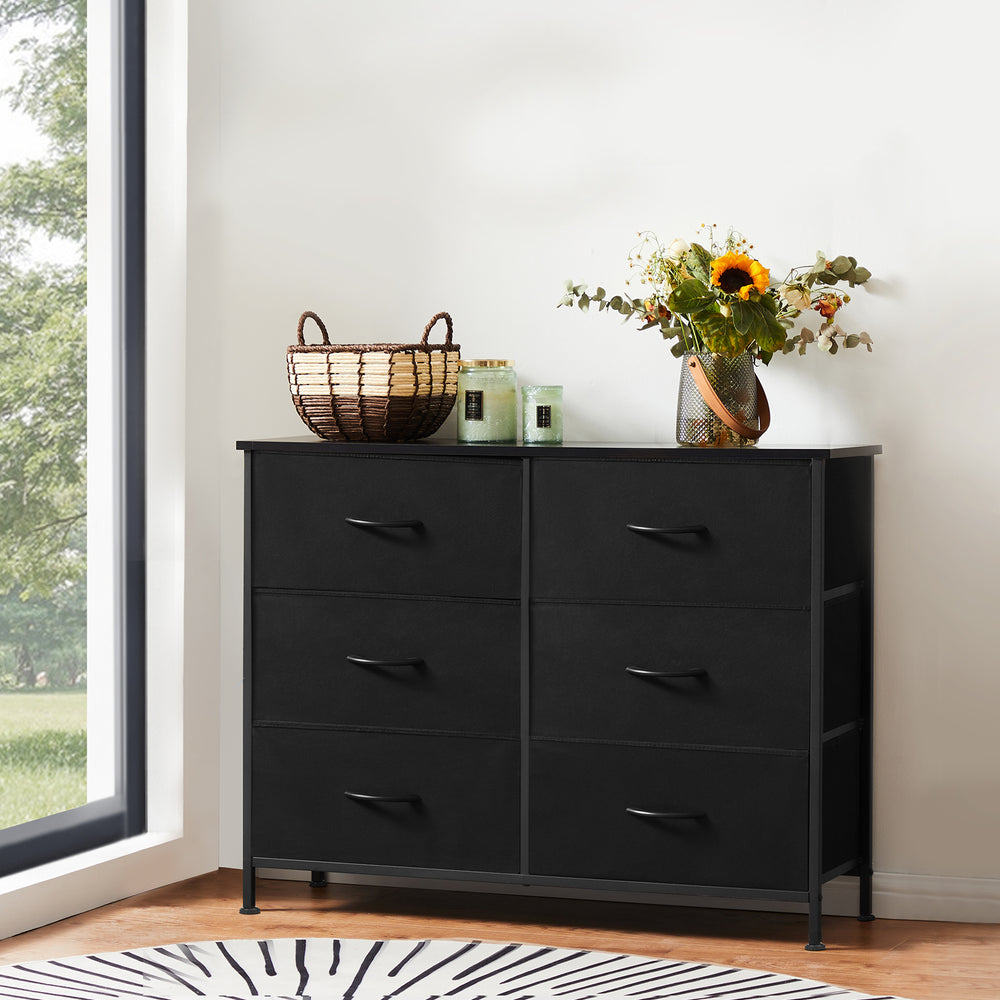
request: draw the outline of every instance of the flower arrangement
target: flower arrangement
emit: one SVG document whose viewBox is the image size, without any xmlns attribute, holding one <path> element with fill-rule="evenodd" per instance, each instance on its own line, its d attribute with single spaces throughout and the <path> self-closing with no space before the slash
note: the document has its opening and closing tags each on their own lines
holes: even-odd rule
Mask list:
<svg viewBox="0 0 1000 1000">
<path fill-rule="evenodd" d="M 766 365 L 776 353 L 805 353 L 809 343 L 829 353 L 863 344 L 870 353 L 873 344 L 867 333 L 846 334 L 837 321 L 838 313 L 852 298 L 833 287 L 844 281 L 850 288 L 865 283 L 872 275 L 851 256 L 838 256 L 830 260 L 818 251 L 813 265 L 793 268 L 780 284 L 771 284 L 769 269 L 748 253 L 754 249 L 741 234 L 730 230 L 722 244 L 716 242 L 714 225 L 700 227 L 709 233 L 708 247 L 677 238 L 665 247 L 653 233 L 639 233 L 642 242 L 628 254 L 629 268 L 640 268 L 640 279 L 649 291 L 640 297 L 617 295 L 609 298 L 601 286 L 589 293 L 586 285 L 568 281 L 559 306 L 577 305 L 584 313 L 596 302 L 600 311 L 608 310 L 643 320 L 641 329 L 659 328 L 665 340 L 676 340 L 670 350 L 676 357 L 690 351 L 705 351 L 733 358 L 747 351 Z M 816 332 L 805 325 L 792 334 L 797 318 L 815 310 L 821 320 Z"/>
</svg>

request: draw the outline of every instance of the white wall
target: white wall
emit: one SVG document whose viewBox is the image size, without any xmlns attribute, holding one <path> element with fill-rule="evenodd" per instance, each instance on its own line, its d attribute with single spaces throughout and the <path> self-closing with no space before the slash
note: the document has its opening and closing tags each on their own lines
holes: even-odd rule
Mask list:
<svg viewBox="0 0 1000 1000">
<path fill-rule="evenodd" d="M 567 438 L 672 441 L 678 363 L 655 337 L 603 315 L 554 308 L 567 276 L 620 289 L 637 229 L 693 238 L 701 222 L 741 228 L 775 276 L 820 250 L 856 255 L 877 276 L 844 313 L 844 325 L 871 332 L 876 352 L 779 359 L 764 375 L 774 420 L 764 443 L 882 442 L 877 474 L 876 862 L 886 907 L 901 915 L 1000 919 L 1000 791 L 998 586 L 1000 485 L 993 408 L 1000 355 L 992 301 L 1000 224 L 995 184 L 995 41 L 1000 15 L 969 0 L 942 5 L 925 0 L 689 4 L 665 2 L 406 0 L 201 0 L 191 8 L 190 342 L 202 358 L 187 393 L 218 393 L 218 411 L 200 429 L 215 451 L 200 469 L 219 494 L 222 681 L 222 865 L 240 865 L 241 467 L 235 439 L 306 433 L 289 401 L 283 359 L 300 311 L 314 308 L 344 341 L 415 340 L 434 311 L 450 310 L 464 355 L 513 357 L 522 380 L 565 384 Z"/>
</svg>

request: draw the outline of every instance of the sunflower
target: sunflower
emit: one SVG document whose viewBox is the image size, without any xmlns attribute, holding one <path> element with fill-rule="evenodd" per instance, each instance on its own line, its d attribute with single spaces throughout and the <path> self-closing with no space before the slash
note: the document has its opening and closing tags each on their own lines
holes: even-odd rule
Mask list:
<svg viewBox="0 0 1000 1000">
<path fill-rule="evenodd" d="M 751 289 L 755 289 L 761 294 L 765 293 L 769 285 L 769 270 L 748 255 L 733 252 L 729 252 L 711 261 L 711 283 L 727 293 L 739 295 L 741 299 L 748 300 Z"/>
</svg>

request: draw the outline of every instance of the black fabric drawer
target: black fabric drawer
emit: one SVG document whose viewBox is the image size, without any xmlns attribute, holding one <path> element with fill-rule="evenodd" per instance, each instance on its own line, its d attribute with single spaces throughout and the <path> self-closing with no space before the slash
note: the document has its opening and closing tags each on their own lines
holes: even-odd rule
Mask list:
<svg viewBox="0 0 1000 1000">
<path fill-rule="evenodd" d="M 532 594 L 539 598 L 630 601 L 676 601 L 697 604 L 721 603 L 803 607 L 809 600 L 810 542 L 810 482 L 808 465 L 658 462 L 587 462 L 538 460 L 532 464 Z M 628 525 L 669 530 L 701 525 L 706 530 L 695 533 L 635 533 Z"/>
<path fill-rule="evenodd" d="M 807 887 L 807 761 L 805 757 L 702 750 L 676 750 L 536 741 L 532 744 L 529 865 L 532 874 L 675 884 L 801 891 Z M 705 813 L 702 818 L 647 818 L 627 813 L 628 808 L 654 812 Z"/>
<path fill-rule="evenodd" d="M 437 460 L 381 457 L 309 456 L 262 453 L 253 455 L 251 531 L 252 579 L 256 587 L 376 593 L 511 598 L 519 595 L 521 523 L 520 513 L 521 463 L 513 461 Z M 419 527 L 360 527 L 346 522 L 346 518 L 379 522 L 418 521 Z"/>
<path fill-rule="evenodd" d="M 301 730 L 256 726 L 253 735 L 252 855 L 274 859 L 304 859 L 334 868 L 341 863 L 397 867 L 509 872 L 518 868 L 518 828 L 519 751 L 516 741 L 437 736 Z M 365 802 L 349 799 L 344 792 L 382 796 L 419 796 L 419 802 Z"/>
<path fill-rule="evenodd" d="M 260 593 L 253 596 L 253 718 L 262 720 L 342 724 L 516 735 L 519 727 L 519 606 L 455 601 L 336 597 L 324 595 Z M 422 663 L 376 666 L 347 661 L 348 656 L 374 661 L 418 659 Z"/>
<path fill-rule="evenodd" d="M 532 734 L 537 736 L 807 749 L 809 721 L 809 612 L 718 608 L 536 604 L 532 606 Z M 703 675 L 653 678 L 626 670 L 677 673 L 702 669 Z"/>
</svg>

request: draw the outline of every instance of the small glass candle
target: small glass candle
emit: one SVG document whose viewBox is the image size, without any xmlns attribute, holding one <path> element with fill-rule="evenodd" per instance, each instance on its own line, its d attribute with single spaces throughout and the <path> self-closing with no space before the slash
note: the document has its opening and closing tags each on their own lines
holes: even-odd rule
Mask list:
<svg viewBox="0 0 1000 1000">
<path fill-rule="evenodd" d="M 522 416 L 523 440 L 525 444 L 558 444 L 562 442 L 563 422 L 562 393 L 564 387 L 556 385 L 540 386 L 522 386 Z"/>
<path fill-rule="evenodd" d="M 517 436 L 516 391 L 516 374 L 511 360 L 466 360 L 459 361 L 457 410 L 458 414 L 458 441 L 480 443 L 514 442 Z"/>
</svg>

